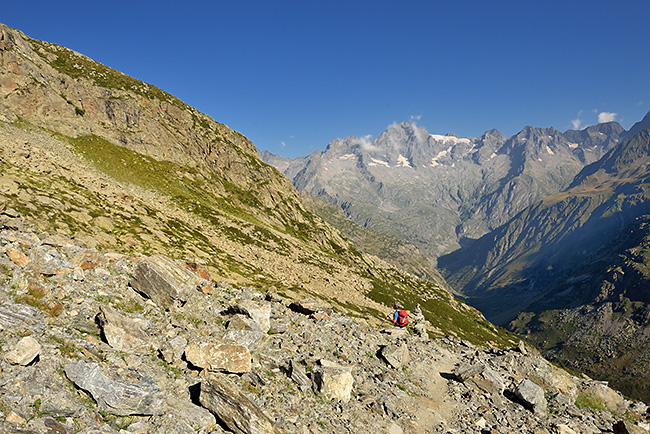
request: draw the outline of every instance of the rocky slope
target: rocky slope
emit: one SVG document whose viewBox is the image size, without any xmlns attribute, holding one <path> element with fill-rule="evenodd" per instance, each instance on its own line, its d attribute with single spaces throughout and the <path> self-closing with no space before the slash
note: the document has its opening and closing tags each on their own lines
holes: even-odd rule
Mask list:
<svg viewBox="0 0 650 434">
<path fill-rule="evenodd" d="M 339 232 L 305 209 L 295 188 L 278 171 L 260 161 L 252 144 L 244 137 L 157 88 L 131 78 L 65 48 L 30 38 L 15 30 L 0 25 L 0 164 L 0 205 L 11 215 L 26 218 L 45 230 L 71 236 L 89 246 L 138 253 L 161 253 L 202 265 L 214 278 L 261 289 L 275 288 L 279 293 L 293 298 L 309 294 L 329 300 L 343 311 L 380 321 L 389 304 L 399 296 L 412 309 L 418 301 L 430 322 L 430 333 L 440 336 L 451 332 L 475 342 L 490 340 L 506 344 L 509 335 L 492 327 L 478 312 L 455 300 L 442 286 L 416 278 L 356 249 Z"/>
<path fill-rule="evenodd" d="M 552 365 L 523 345 L 507 350 L 475 346 L 458 338 L 433 339 L 391 328 L 383 330 L 338 312 L 326 303 L 312 299 L 292 301 L 279 295 L 209 280 L 205 269 L 160 255 L 134 257 L 113 251 L 93 249 L 70 237 L 33 231 L 30 223 L 4 214 L 0 226 L 0 416 L 0 431 L 20 433 L 215 433 L 367 433 L 369 427 L 384 433 L 598 433 L 603 432 L 648 433 L 648 405 L 627 400 L 601 382 L 574 377 Z M 420 324 L 423 318 L 416 313 L 411 319 Z"/>
<path fill-rule="evenodd" d="M 600 124 L 581 131 L 560 132 L 552 128 L 525 128 L 515 136 L 507 138 L 494 129 L 477 138 L 459 138 L 452 135 L 444 136 L 430 134 L 423 128 L 405 122 L 392 126 L 372 141 L 365 138 L 351 137 L 334 141 L 325 150 L 291 161 L 262 151 L 262 158 L 285 173 L 299 190 L 307 191 L 341 207 L 350 219 L 367 227 L 403 238 L 417 246 L 424 254 L 434 259 L 441 255 L 455 250 L 467 240 L 475 239 L 502 225 L 528 206 L 541 198 L 565 189 L 584 166 L 595 161 L 617 144 L 623 128 L 616 123 Z"/>
<path fill-rule="evenodd" d="M 590 261 L 572 270 L 541 299 L 530 305 L 508 327 L 531 340 L 548 357 L 572 369 L 587 373 L 593 377 L 608 379 L 618 390 L 645 400 L 650 400 L 650 377 L 648 371 L 650 360 L 650 257 L 650 216 L 644 216 L 637 219 L 610 243 L 591 257 Z"/>
</svg>

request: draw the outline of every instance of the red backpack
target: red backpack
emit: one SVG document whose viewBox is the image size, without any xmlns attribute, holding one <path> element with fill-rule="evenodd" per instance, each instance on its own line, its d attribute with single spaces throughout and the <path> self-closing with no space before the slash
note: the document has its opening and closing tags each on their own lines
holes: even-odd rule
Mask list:
<svg viewBox="0 0 650 434">
<path fill-rule="evenodd" d="M 395 324 L 400 327 L 404 327 L 408 325 L 407 313 L 406 310 L 399 310 L 398 312 L 398 316 L 397 320 Z"/>
</svg>

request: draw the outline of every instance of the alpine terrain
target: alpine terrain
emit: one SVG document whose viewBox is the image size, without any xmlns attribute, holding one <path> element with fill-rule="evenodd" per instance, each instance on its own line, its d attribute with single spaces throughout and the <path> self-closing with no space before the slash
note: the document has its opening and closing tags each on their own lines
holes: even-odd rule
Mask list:
<svg viewBox="0 0 650 434">
<path fill-rule="evenodd" d="M 426 281 L 357 248 L 324 220 L 309 211 L 290 181 L 260 160 L 251 141 L 154 86 L 136 80 L 63 47 L 32 38 L 0 24 L 0 433 L 117 433 L 367 433 L 369 428 L 385 433 L 510 432 L 562 433 L 649 432 L 648 405 L 630 400 L 598 380 L 573 375 L 549 363 L 530 346 L 487 321 L 477 310 L 452 297 L 443 279 L 419 259 L 392 261 L 431 277 Z M 406 252 L 418 252 L 414 245 L 339 222 L 376 253 L 385 252 L 384 241 Z M 411 323 L 406 330 L 382 321 L 396 299 L 405 304 Z"/>
</svg>

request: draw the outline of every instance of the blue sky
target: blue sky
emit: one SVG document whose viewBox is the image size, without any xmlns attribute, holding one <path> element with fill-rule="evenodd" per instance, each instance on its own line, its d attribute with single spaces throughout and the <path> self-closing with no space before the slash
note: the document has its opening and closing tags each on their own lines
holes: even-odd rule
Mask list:
<svg viewBox="0 0 650 434">
<path fill-rule="evenodd" d="M 291 157 L 305 155 L 340 137 L 378 135 L 393 122 L 412 121 L 438 135 L 452 132 L 462 137 L 475 137 L 494 127 L 509 137 L 528 125 L 564 130 L 596 124 L 600 120 L 618 120 L 627 130 L 650 110 L 650 4 L 647 0 L 627 1 L 412 1 L 337 1 L 150 1 L 37 1 L 6 1 L 0 12 L 0 21 L 33 37 L 66 46 L 136 78 L 158 86 L 250 138 L 257 147 Z"/>
</svg>

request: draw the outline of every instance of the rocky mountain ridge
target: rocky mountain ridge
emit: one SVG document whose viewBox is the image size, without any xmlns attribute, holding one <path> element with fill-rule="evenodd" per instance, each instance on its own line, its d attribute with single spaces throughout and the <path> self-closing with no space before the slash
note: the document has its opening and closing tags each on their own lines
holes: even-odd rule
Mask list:
<svg viewBox="0 0 650 434">
<path fill-rule="evenodd" d="M 477 138 L 462 138 L 430 134 L 423 128 L 404 122 L 390 127 L 374 140 L 356 137 L 335 140 L 323 151 L 290 161 L 265 153 L 261 154 L 267 163 L 273 164 L 290 178 L 297 188 L 323 198 L 341 207 L 350 219 L 367 227 L 403 238 L 414 244 L 424 253 L 433 259 L 457 249 L 466 240 L 475 239 L 505 223 L 526 207 L 545 196 L 564 190 L 583 167 L 597 160 L 618 143 L 619 138 L 624 131 L 618 123 L 599 124 L 580 131 L 560 132 L 552 128 L 526 128 L 509 139 L 494 129 Z"/>
<path fill-rule="evenodd" d="M 313 299 L 289 300 L 273 292 L 266 293 L 210 280 L 206 269 L 159 255 L 134 257 L 113 251 L 92 249 L 67 236 L 30 231 L 31 224 L 4 212 L 0 226 L 0 337 L 2 344 L 0 395 L 0 431 L 27 433 L 281 433 L 365 433 L 369 427 L 385 433 L 478 432 L 594 433 L 609 432 L 641 433 L 649 431 L 648 405 L 627 400 L 601 382 L 575 377 L 548 363 L 522 343 L 510 349 L 479 347 L 458 338 L 429 339 L 417 325 L 424 319 L 418 311 L 413 312 L 414 334 L 390 327 L 383 330 L 335 311 L 329 304 Z"/>
</svg>

